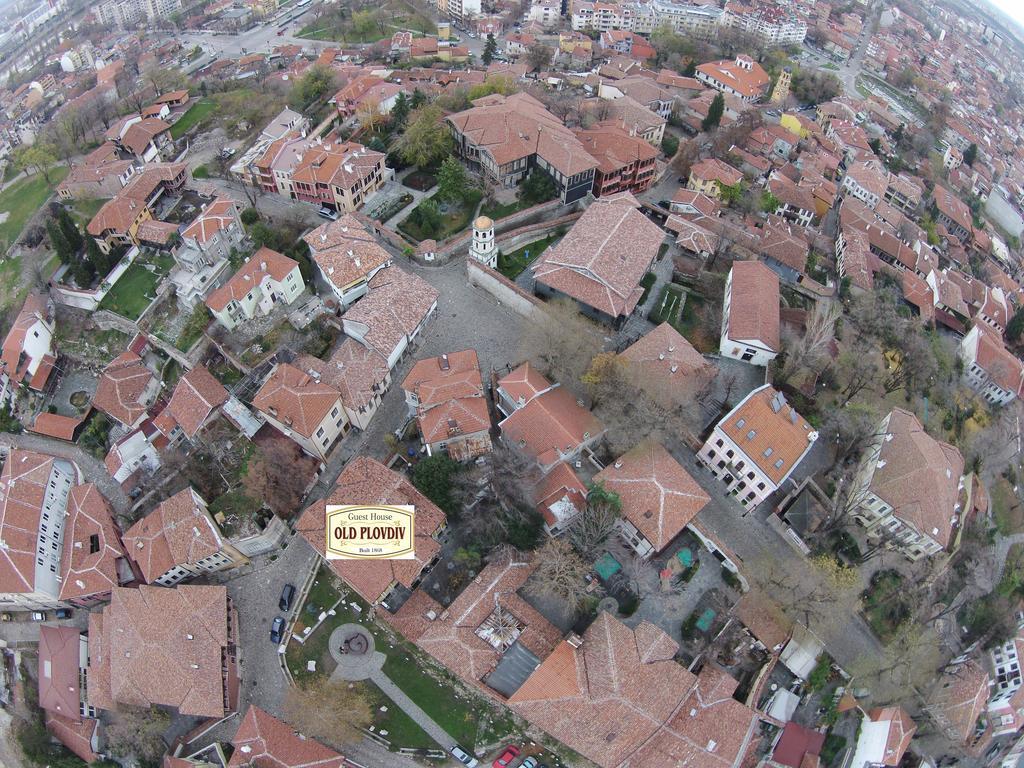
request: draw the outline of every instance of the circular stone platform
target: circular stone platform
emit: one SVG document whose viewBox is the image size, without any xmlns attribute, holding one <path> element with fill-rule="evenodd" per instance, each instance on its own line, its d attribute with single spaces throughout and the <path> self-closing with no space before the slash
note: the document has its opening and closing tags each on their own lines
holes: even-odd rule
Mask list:
<svg viewBox="0 0 1024 768">
<path fill-rule="evenodd" d="M 382 655 L 375 652 L 374 636 L 364 627 L 354 622 L 337 627 L 332 633 L 328 642 L 330 654 L 337 664 L 335 674 L 346 680 L 361 680 L 369 678 L 380 661 L 377 657 Z"/>
</svg>

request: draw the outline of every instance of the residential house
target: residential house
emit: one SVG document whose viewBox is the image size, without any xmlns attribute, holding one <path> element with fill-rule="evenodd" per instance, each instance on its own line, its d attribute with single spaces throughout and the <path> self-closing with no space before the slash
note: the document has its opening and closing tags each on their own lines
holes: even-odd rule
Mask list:
<svg viewBox="0 0 1024 768">
<path fill-rule="evenodd" d="M 231 251 L 240 246 L 246 235 L 239 216 L 238 204 L 233 199 L 221 197 L 206 206 L 196 218 L 181 234 L 182 245 L 174 251 L 175 266 L 168 277 L 175 286 L 177 299 L 186 307 L 193 307 L 208 296 L 211 291 L 220 285 L 227 273 Z"/>
<path fill-rule="evenodd" d="M 511 371 L 505 376 L 498 380 L 495 398 L 495 407 L 506 417 L 524 406 L 534 398 L 558 386 L 549 381 L 528 361 Z"/>
<path fill-rule="evenodd" d="M 146 474 L 155 472 L 161 465 L 161 449 L 166 446 L 166 442 L 155 426 L 155 420 L 144 420 L 141 426 L 128 432 L 113 443 L 104 460 L 105 467 L 113 480 L 126 490 L 136 481 Z"/>
<path fill-rule="evenodd" d="M 383 396 L 391 385 L 391 376 L 386 359 L 377 352 L 346 336 L 326 361 L 307 355 L 299 355 L 294 362 L 296 367 L 312 375 L 319 375 L 321 383 L 336 389 L 340 394 L 346 415 L 352 428 L 365 430 L 380 404 Z"/>
<path fill-rule="evenodd" d="M 903 175 L 897 175 L 890 172 L 888 176 L 888 181 L 884 198 L 886 202 L 909 215 L 915 212 L 921 204 L 923 197 L 923 191 L 920 185 Z"/>
<path fill-rule="evenodd" d="M 1024 627 L 1018 614 L 1018 627 L 1014 636 L 989 651 L 988 664 L 991 671 L 988 707 L 988 714 L 993 734 L 996 738 L 1017 733 L 1024 724 L 1024 693 L 1021 662 L 1024 657 Z"/>
<path fill-rule="evenodd" d="M 204 302 L 216 318 L 227 330 L 232 330 L 240 323 L 270 314 L 276 305 L 289 306 L 299 297 L 305 287 L 298 262 L 264 246 L 246 261 L 225 284 L 211 293 Z"/>
<path fill-rule="evenodd" d="M 865 162 L 856 162 L 849 167 L 844 176 L 840 187 L 843 192 L 851 195 L 865 203 L 869 208 L 874 209 L 885 199 L 888 186 L 888 178 L 886 173 L 875 160 Z"/>
<path fill-rule="evenodd" d="M 114 155 L 104 161 L 93 164 L 86 158 L 86 162 L 71 167 L 67 176 L 57 187 L 57 194 L 63 200 L 71 200 L 75 198 L 88 199 L 113 198 L 138 172 L 136 161 L 129 159 L 120 160 Z"/>
<path fill-rule="evenodd" d="M 870 249 L 868 236 L 860 230 L 852 226 L 842 228 L 837 237 L 835 244 L 836 261 L 840 277 L 849 280 L 850 287 L 856 291 L 867 292 L 873 290 L 873 277 L 872 260 L 874 256 Z M 904 272 L 906 276 L 914 273 Z M 929 290 L 929 307 L 930 305 L 930 294 Z"/>
<path fill-rule="evenodd" d="M 599 124 L 588 130 L 577 130 L 575 134 L 587 152 L 598 162 L 593 187 L 594 197 L 600 197 L 621 192 L 639 194 L 647 190 L 654 181 L 656 166 L 655 162 L 660 152 L 643 139 L 634 136 L 614 123 Z"/>
<path fill-rule="evenodd" d="M 537 294 L 547 298 L 567 297 L 574 300 L 584 314 L 619 328 L 633 312 L 643 291 L 640 281 L 657 257 L 665 235 L 664 231 L 640 212 L 638 202 L 630 195 L 624 193 L 600 199 L 590 205 L 561 241 L 547 249 L 531 267 L 535 281 L 534 289 Z"/>
<path fill-rule="evenodd" d="M 915 415 L 902 409 L 893 409 L 880 423 L 875 436 L 864 454 L 852 484 L 852 497 L 857 504 L 852 517 L 867 529 L 870 538 L 883 540 L 913 561 L 939 552 L 952 546 L 967 514 L 964 458 L 956 448 L 928 435 Z"/>
<path fill-rule="evenodd" d="M 575 202 L 591 191 L 598 162 L 589 154 L 572 131 L 546 109 L 539 101 L 524 92 L 507 96 L 495 94 L 475 100 L 471 108 L 445 118 L 454 136 L 456 152 L 472 170 L 478 171 L 499 186 L 512 187 L 521 182 L 535 167 L 552 177 L 563 203 Z"/>
<path fill-rule="evenodd" d="M 348 432 L 349 422 L 338 390 L 322 381 L 316 371 L 311 374 L 288 363 L 277 363 L 252 401 L 252 405 L 280 432 L 294 441 L 310 455 L 322 461 L 326 460 L 334 443 Z"/>
<path fill-rule="evenodd" d="M 720 345 L 720 353 L 724 356 L 748 362 L 753 365 L 764 366 L 774 359 L 781 350 L 779 311 L 779 279 L 776 273 L 760 262 L 750 261 L 735 261 L 731 269 L 725 287 Z"/>
<path fill-rule="evenodd" d="M 144 585 L 136 589 L 114 588 L 110 603 L 102 611 L 89 614 L 89 646 L 87 702 L 91 707 L 110 711 L 122 706 L 148 707 L 155 705 L 174 708 L 179 715 L 220 719 L 237 707 L 239 684 L 237 665 L 238 617 L 224 586 L 181 585 L 171 588 Z"/>
<path fill-rule="evenodd" d="M 817 208 L 815 202 L 814 193 L 807 187 L 796 184 L 781 174 L 773 174 L 768 184 L 768 192 L 775 197 L 778 203 L 774 214 L 802 227 L 810 226 L 815 217 Z"/>
<path fill-rule="evenodd" d="M 0 374 L 3 378 L 1 402 L 7 399 L 7 383 L 22 384 L 33 390 L 43 391 L 56 364 L 56 356 L 53 347 L 53 337 L 55 326 L 55 308 L 48 295 L 32 291 L 28 296 L 4 340 L 0 357 Z"/>
<path fill-rule="evenodd" d="M 967 205 L 949 190 L 937 184 L 933 191 L 935 222 L 943 226 L 949 234 L 965 242 L 969 241 L 972 235 L 973 227 L 971 212 Z"/>
<path fill-rule="evenodd" d="M 349 763 L 342 755 L 297 731 L 290 725 L 274 717 L 254 704 L 250 704 L 241 720 L 232 740 L 233 751 L 225 768 L 247 768 L 251 766 L 269 766 L 305 768 L 345 768 Z M 184 766 L 168 766 L 168 768 L 184 768 Z"/>
<path fill-rule="evenodd" d="M 342 315 L 343 331 L 355 341 L 380 355 L 387 363 L 388 370 L 392 370 L 414 346 L 427 323 L 437 309 L 438 292 L 425 280 L 396 266 L 378 271 L 369 281 L 369 293 Z"/>
<path fill-rule="evenodd" d="M 357 114 L 374 114 L 385 115 L 389 114 L 400 93 L 407 93 L 401 84 L 388 82 L 378 76 L 370 74 L 363 74 L 354 78 L 335 94 L 331 101 L 335 105 L 340 119 L 344 121 Z"/>
<path fill-rule="evenodd" d="M 687 188 L 680 188 L 674 194 L 669 207 L 670 212 L 691 220 L 699 221 L 704 218 L 713 219 L 719 217 L 721 207 L 719 202 L 714 198 L 702 192 L 697 192 Z"/>
<path fill-rule="evenodd" d="M 106 253 L 117 246 L 127 246 L 139 243 L 139 227 L 144 223 L 152 220 L 156 204 L 163 195 L 181 190 L 191 177 L 186 163 L 153 163 L 137 174 L 115 197 L 104 204 L 90 221 L 86 231 L 95 238 L 101 250 Z M 168 225 L 176 232 L 177 225 Z"/>
<path fill-rule="evenodd" d="M 909 746 L 917 727 L 909 715 L 900 707 L 875 708 L 869 711 L 862 721 L 850 766 L 898 766 Z"/>
<path fill-rule="evenodd" d="M 761 240 L 757 248 L 758 254 L 767 266 L 779 275 L 780 279 L 792 284 L 798 284 L 804 280 L 809 252 L 809 247 L 800 230 L 795 230 L 784 219 L 768 216 L 762 231 Z"/>
<path fill-rule="evenodd" d="M 719 235 L 695 222 L 678 216 L 670 216 L 665 224 L 665 228 L 676 234 L 676 244 L 684 255 L 706 261 L 719 251 L 721 240 Z"/>
<path fill-rule="evenodd" d="M 503 442 L 509 447 L 518 449 L 538 463 L 544 473 L 561 461 L 574 462 L 584 450 L 596 444 L 605 431 L 599 420 L 568 390 L 557 385 L 552 385 L 535 371 L 521 366 L 499 381 L 499 399 L 517 405 L 498 425 Z"/>
<path fill-rule="evenodd" d="M 977 755 L 988 743 L 993 733 L 988 716 L 988 703 L 993 682 L 984 667 L 975 661 L 969 660 L 953 664 L 938 677 L 928 697 L 925 710 L 948 740 L 963 747 L 970 753 Z"/>
<path fill-rule="evenodd" d="M 695 76 L 697 80 L 720 92 L 735 96 L 747 102 L 757 102 L 766 95 L 770 84 L 770 77 L 761 65 L 745 54 L 739 54 L 735 60 L 722 60 L 699 65 L 696 69 Z"/>
<path fill-rule="evenodd" d="M 718 423 L 696 457 L 722 482 L 743 506 L 752 509 L 782 486 L 813 446 L 819 435 L 786 400 L 783 394 L 767 384 L 752 391 Z"/>
<path fill-rule="evenodd" d="M 204 574 L 233 568 L 248 562 L 226 539 L 207 508 L 206 502 L 193 488 L 187 487 L 164 501 L 125 532 L 124 543 L 137 564 L 146 583 L 168 587 Z"/>
<path fill-rule="evenodd" d="M 826 738 L 826 734 L 800 725 L 792 720 L 786 723 L 778 740 L 773 747 L 771 755 L 758 764 L 758 768 L 817 768 L 821 765 L 819 757 Z"/>
<path fill-rule="evenodd" d="M 343 559 L 330 559 L 326 561 L 330 568 L 364 599 L 372 605 L 383 605 L 386 609 L 388 598 L 395 589 L 414 589 L 439 559 L 440 545 L 437 539 L 446 526 L 445 513 L 417 490 L 405 476 L 366 456 L 357 456 L 346 464 L 326 501 L 326 505 L 366 504 L 411 505 L 415 507 L 414 532 L 414 557 L 410 559 L 361 560 Z M 297 529 L 321 556 L 326 555 L 326 512 L 324 504 L 314 504 L 307 508 L 298 522 Z"/>
<path fill-rule="evenodd" d="M 543 518 L 545 531 L 552 536 L 556 536 L 565 531 L 579 513 L 584 511 L 587 504 L 588 490 L 572 468 L 566 462 L 559 462 L 539 481 L 533 493 L 536 508 Z"/>
<path fill-rule="evenodd" d="M 598 92 L 600 97 L 604 99 L 616 99 L 627 97 L 646 108 L 663 119 L 667 121 L 675 110 L 675 97 L 672 91 L 660 85 L 657 81 L 645 76 L 631 76 L 608 82 L 600 83 Z"/>
<path fill-rule="evenodd" d="M 709 158 L 694 164 L 691 169 L 687 184 L 688 188 L 697 192 L 701 192 L 715 200 L 721 200 L 721 186 L 734 186 L 743 181 L 743 174 L 723 161 L 713 158 Z"/>
<path fill-rule="evenodd" d="M 197 365 L 180 378 L 167 405 L 154 420 L 154 424 L 172 443 L 182 436 L 192 440 L 202 428 L 213 421 L 229 398 L 229 393 L 205 366 Z"/>
<path fill-rule="evenodd" d="M 105 138 L 110 141 L 120 150 L 132 156 L 141 163 L 150 163 L 170 159 L 174 152 L 174 147 L 170 131 L 171 126 L 163 120 L 155 117 L 144 118 L 139 115 L 128 115 L 115 123 L 106 131 Z"/>
<path fill-rule="evenodd" d="M 416 414 L 419 431 L 428 455 L 444 451 L 452 458 L 459 461 L 470 460 L 491 451 L 491 442 L 489 434 L 491 423 L 476 351 L 472 349 L 420 360 L 413 366 L 402 385 L 410 412 Z"/>
<path fill-rule="evenodd" d="M 99 378 L 92 402 L 94 407 L 103 412 L 129 430 L 139 426 L 147 416 L 148 409 L 152 406 L 160 390 L 160 379 L 138 354 L 130 350 L 123 353 L 109 363 L 104 369 Z"/>
<path fill-rule="evenodd" d="M 859 125 L 849 121 L 832 118 L 825 125 L 825 136 L 836 145 L 843 158 L 843 166 L 848 167 L 859 159 L 865 157 L 872 157 L 873 153 L 865 132 Z"/>
<path fill-rule="evenodd" d="M 640 766 L 676 766 L 680 761 L 704 768 L 724 768 L 748 763 L 757 742 L 759 714 L 732 696 L 739 683 L 711 661 L 696 676 L 674 659 L 679 645 L 661 629 L 644 620 L 632 629 L 609 613 L 601 611 L 582 636 L 571 634 L 552 650 L 507 699 L 509 706 L 517 713 L 601 768 L 632 764 Z"/>
<path fill-rule="evenodd" d="M 640 558 L 647 559 L 660 552 L 693 520 L 710 499 L 701 487 L 661 444 L 649 440 L 640 444 L 604 468 L 594 477 L 594 483 L 605 491 L 617 494 L 621 502 L 621 517 L 615 522 L 619 533 L 627 544 Z"/>
<path fill-rule="evenodd" d="M 717 367 L 707 360 L 669 322 L 663 322 L 619 353 L 618 359 L 628 377 L 643 388 L 644 392 L 664 407 L 672 407 L 685 400 L 693 400 L 706 390 L 717 373 Z"/>
<path fill-rule="evenodd" d="M 99 735 L 100 728 L 95 709 L 88 704 L 86 697 L 88 650 L 88 638 L 76 627 L 43 625 L 39 627 L 38 668 L 37 679 L 39 704 L 47 731 L 84 762 L 93 762 L 99 759 L 100 740 Z"/>
<path fill-rule="evenodd" d="M 975 324 L 961 341 L 959 353 L 963 363 L 963 376 L 966 383 L 992 405 L 1005 405 L 1024 394 L 1024 365 L 1017 356 L 1005 348 L 1001 335 L 984 324 Z"/>
<path fill-rule="evenodd" d="M 351 214 L 344 214 L 336 220 L 321 225 L 303 237 L 309 247 L 311 256 L 322 278 L 331 288 L 342 308 L 347 307 L 368 292 L 370 280 L 381 270 L 392 264 L 392 257 L 379 243 L 362 221 Z"/>
<path fill-rule="evenodd" d="M 111 510 L 95 486 L 91 484 L 78 485 L 78 467 L 64 459 L 28 451 L 11 449 L 0 476 L 0 536 L 6 545 L 0 553 L 0 604 L 7 610 L 43 610 L 69 605 L 88 607 L 105 598 L 113 587 L 134 581 L 134 575 L 126 557 Z"/>
<path fill-rule="evenodd" d="M 580 109 L 585 118 L 593 118 L 601 122 L 615 122 L 632 136 L 640 136 L 655 148 L 660 148 L 664 135 L 667 120 L 651 109 L 627 95 L 612 99 L 592 99 L 584 101 Z"/>
</svg>

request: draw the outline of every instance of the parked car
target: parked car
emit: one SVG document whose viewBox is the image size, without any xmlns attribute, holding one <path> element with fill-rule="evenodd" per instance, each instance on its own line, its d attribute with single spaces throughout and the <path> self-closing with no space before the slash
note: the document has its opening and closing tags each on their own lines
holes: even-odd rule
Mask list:
<svg viewBox="0 0 1024 768">
<path fill-rule="evenodd" d="M 8 622 L 13 620 L 13 615 L 8 612 L 3 612 L 0 616 L 0 621 Z"/>
<path fill-rule="evenodd" d="M 334 221 L 338 219 L 338 215 L 336 211 L 326 207 L 322 207 L 322 208 L 318 210 L 318 215 L 329 220 Z"/>
<path fill-rule="evenodd" d="M 55 615 L 56 619 L 63 620 L 72 618 L 72 610 L 67 608 L 62 608 L 55 611 Z"/>
<path fill-rule="evenodd" d="M 492 768 L 506 768 L 520 755 L 521 751 L 519 748 L 513 745 L 508 745 L 498 758 L 492 763 Z"/>
<path fill-rule="evenodd" d="M 30 615 L 30 619 L 33 621 L 37 621 L 41 622 L 46 620 L 46 616 L 45 612 L 32 612 Z"/>
<path fill-rule="evenodd" d="M 461 763 L 469 768 L 475 768 L 480 763 L 477 759 L 468 753 L 458 745 L 453 745 L 449 750 L 452 755 Z"/>
<path fill-rule="evenodd" d="M 283 589 L 279 601 L 279 609 L 285 613 L 290 612 L 296 591 L 294 586 L 290 584 L 286 584 Z"/>
<path fill-rule="evenodd" d="M 520 768 L 539 768 L 538 762 L 536 758 L 532 756 L 527 756 L 521 764 Z"/>
<path fill-rule="evenodd" d="M 283 617 L 277 616 L 273 620 L 270 632 L 270 639 L 276 644 L 281 644 L 285 625 L 285 621 Z"/>
</svg>

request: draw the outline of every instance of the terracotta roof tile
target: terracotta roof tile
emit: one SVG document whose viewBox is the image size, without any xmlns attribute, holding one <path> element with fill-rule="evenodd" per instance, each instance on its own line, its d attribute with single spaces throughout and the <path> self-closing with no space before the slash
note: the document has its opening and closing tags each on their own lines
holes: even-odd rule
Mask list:
<svg viewBox="0 0 1024 768">
<path fill-rule="evenodd" d="M 753 261 L 738 261 L 733 263 L 731 275 L 731 296 L 728 321 L 728 338 L 739 341 L 756 340 L 776 352 L 781 350 L 779 315 L 779 277 L 762 263 Z"/>
<path fill-rule="evenodd" d="M 360 220 L 350 214 L 344 214 L 336 220 L 321 225 L 304 236 L 315 262 L 327 279 L 337 287 L 342 289 L 361 279 L 368 278 L 374 271 L 391 262 L 392 258 Z"/>
<path fill-rule="evenodd" d="M 498 388 L 504 391 L 515 402 L 520 402 L 524 405 L 535 397 L 553 386 L 528 360 L 497 381 Z"/>
<path fill-rule="evenodd" d="M 556 387 L 530 400 L 524 407 L 515 411 L 499 424 L 503 439 L 511 445 L 516 445 L 545 466 L 558 461 L 561 454 L 572 453 L 584 442 L 596 438 L 604 429 L 601 423 L 590 411 L 579 405 L 575 396 L 566 388 Z"/>
<path fill-rule="evenodd" d="M 125 426 L 134 426 L 145 414 L 152 401 L 152 384 L 157 378 L 136 353 L 124 352 L 108 364 L 100 376 L 93 399 L 93 405 Z"/>
<path fill-rule="evenodd" d="M 770 385 L 764 385 L 753 391 L 720 421 L 718 427 L 728 435 L 763 473 L 776 484 L 780 483 L 799 462 L 808 451 L 817 433 L 786 401 L 776 410 L 773 403 L 780 394 Z"/>
<path fill-rule="evenodd" d="M 179 381 L 166 408 L 160 415 L 169 417 L 178 425 L 189 438 L 193 437 L 208 419 L 211 413 L 228 400 L 228 392 L 203 365 L 198 365 L 183 376 Z"/>
<path fill-rule="evenodd" d="M 283 282 L 290 273 L 299 266 L 297 261 L 266 247 L 262 247 L 243 264 L 226 283 L 210 294 L 205 303 L 214 312 L 222 311 L 231 301 L 239 301 L 255 287 L 260 285 L 268 277 L 277 282 Z"/>
<path fill-rule="evenodd" d="M 122 582 L 120 568 L 128 569 L 127 558 L 118 527 L 114 520 L 111 508 L 96 486 L 89 483 L 76 486 L 71 490 L 68 506 L 68 515 L 65 525 L 62 559 L 62 581 L 59 596 L 60 600 L 72 600 L 108 593 Z"/>
<path fill-rule="evenodd" d="M 366 326 L 367 330 L 363 336 L 364 342 L 387 360 L 405 337 L 411 336 L 434 308 L 439 294 L 431 285 L 421 278 L 396 266 L 381 269 L 369 282 L 369 293 L 346 311 L 343 317 L 343 323 L 353 322 Z"/>
<path fill-rule="evenodd" d="M 39 629 L 38 664 L 38 705 L 47 712 L 64 717 L 75 722 L 80 721 L 80 681 L 79 674 L 81 631 L 75 627 L 43 625 Z"/>
<path fill-rule="evenodd" d="M 276 366 L 252 401 L 253 406 L 307 438 L 311 438 L 316 430 L 339 400 L 341 395 L 336 389 L 290 364 L 282 363 Z"/>
<path fill-rule="evenodd" d="M 228 763 L 228 768 L 343 768 L 348 764 L 342 756 L 325 746 L 296 732 L 292 727 L 269 714 L 255 705 L 250 705 L 232 740 L 234 751 Z"/>
</svg>

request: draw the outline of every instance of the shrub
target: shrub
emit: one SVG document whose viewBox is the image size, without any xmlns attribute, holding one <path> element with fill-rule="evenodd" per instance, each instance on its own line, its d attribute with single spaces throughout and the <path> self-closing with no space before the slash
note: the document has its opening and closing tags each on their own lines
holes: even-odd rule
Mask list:
<svg viewBox="0 0 1024 768">
<path fill-rule="evenodd" d="M 742 588 L 740 580 L 737 574 L 723 565 L 721 568 L 721 576 L 726 585 L 733 589 L 738 591 Z"/>
<path fill-rule="evenodd" d="M 249 226 L 255 223 L 261 218 L 256 208 L 251 207 L 241 211 L 240 218 L 244 225 Z"/>
<path fill-rule="evenodd" d="M 619 612 L 622 616 L 627 617 L 631 616 L 635 612 L 639 605 L 639 598 L 635 593 L 629 592 L 619 598 Z"/>
</svg>

